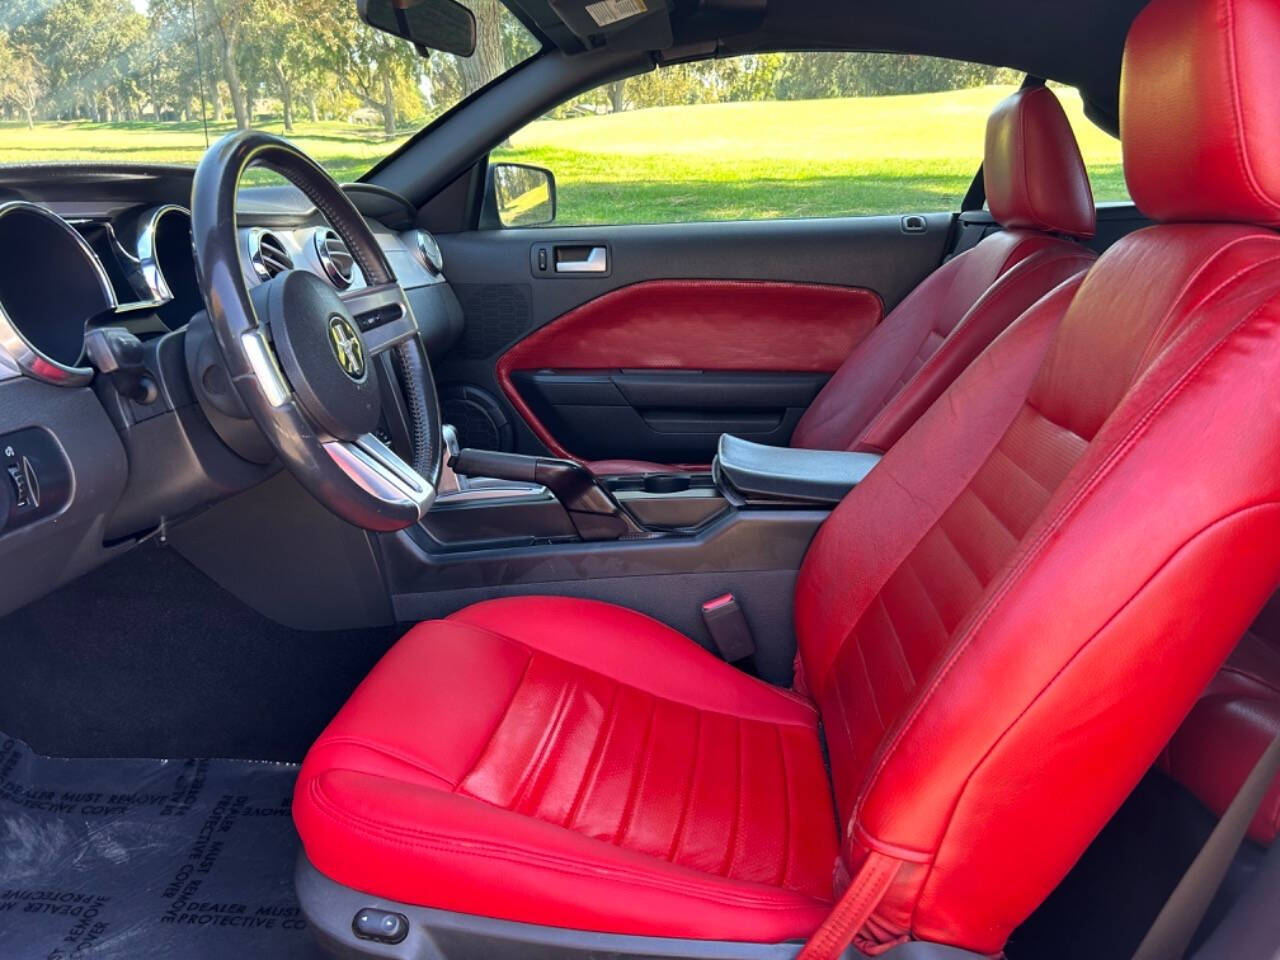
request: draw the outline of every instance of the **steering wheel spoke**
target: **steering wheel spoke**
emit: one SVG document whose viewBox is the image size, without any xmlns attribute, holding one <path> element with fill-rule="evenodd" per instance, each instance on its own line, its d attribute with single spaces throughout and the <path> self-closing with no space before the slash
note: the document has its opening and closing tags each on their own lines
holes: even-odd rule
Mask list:
<svg viewBox="0 0 1280 960">
<path fill-rule="evenodd" d="M 401 500 L 415 505 L 420 520 L 433 503 L 437 492 L 435 486 L 419 474 L 389 447 L 372 434 L 366 434 L 354 441 L 334 441 L 323 444 L 325 450 L 336 465 L 365 492 L 385 501 Z"/>
<path fill-rule="evenodd" d="M 355 320 L 360 331 L 366 349 L 371 356 L 375 356 L 412 339 L 418 334 L 418 328 L 403 288 L 396 282 L 346 292 L 341 298 Z"/>
</svg>

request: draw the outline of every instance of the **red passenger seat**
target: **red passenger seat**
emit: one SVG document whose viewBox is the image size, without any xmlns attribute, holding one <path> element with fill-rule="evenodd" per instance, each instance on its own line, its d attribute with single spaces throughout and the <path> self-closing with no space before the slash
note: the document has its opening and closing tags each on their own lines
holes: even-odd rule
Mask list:
<svg viewBox="0 0 1280 960">
<path fill-rule="evenodd" d="M 619 607 L 558 597 L 496 600 L 414 628 L 372 671 L 312 750 L 299 776 L 293 810 L 308 859 L 321 874 L 373 898 L 513 921 L 619 934 L 756 941 L 819 936 L 825 958 L 851 936 L 871 951 L 915 937 L 993 954 L 1069 869 L 1153 762 L 1280 579 L 1280 235 L 1270 228 L 1280 222 L 1280 15 L 1273 0 L 1155 0 L 1137 17 L 1126 48 L 1121 99 L 1126 176 L 1137 204 L 1162 223 L 1117 242 L 1088 273 L 1041 298 L 964 371 L 830 516 L 807 551 L 795 595 L 799 677 L 793 692 L 745 676 L 665 626 Z"/>
</svg>

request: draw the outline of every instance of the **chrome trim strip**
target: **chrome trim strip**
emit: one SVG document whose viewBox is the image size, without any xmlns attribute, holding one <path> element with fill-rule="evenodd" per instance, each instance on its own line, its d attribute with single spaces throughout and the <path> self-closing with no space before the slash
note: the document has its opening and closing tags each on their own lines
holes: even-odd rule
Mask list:
<svg viewBox="0 0 1280 960">
<path fill-rule="evenodd" d="M 269 403 L 276 408 L 283 407 L 289 399 L 289 395 L 282 372 L 259 329 L 242 334 L 241 341 L 243 349 L 255 376 Z"/>
<path fill-rule="evenodd" d="M 415 471 L 388 447 L 372 435 L 366 434 L 353 442 L 335 441 L 324 443 L 323 447 L 337 466 L 364 491 L 378 499 L 390 503 L 410 502 L 416 508 L 419 521 L 427 513 L 436 497 L 436 488 Z"/>
</svg>

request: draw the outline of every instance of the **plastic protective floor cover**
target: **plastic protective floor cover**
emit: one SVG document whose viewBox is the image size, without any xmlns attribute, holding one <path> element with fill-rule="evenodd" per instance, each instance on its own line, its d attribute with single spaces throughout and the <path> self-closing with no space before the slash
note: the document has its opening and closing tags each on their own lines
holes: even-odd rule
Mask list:
<svg viewBox="0 0 1280 960">
<path fill-rule="evenodd" d="M 321 955 L 312 942 L 293 891 L 293 870 L 299 844 L 289 812 L 296 765 L 234 760 L 60 759 L 37 756 L 23 742 L 0 735 L 0 958 L 10 960 L 102 960 L 106 958 L 315 958 Z"/>
</svg>

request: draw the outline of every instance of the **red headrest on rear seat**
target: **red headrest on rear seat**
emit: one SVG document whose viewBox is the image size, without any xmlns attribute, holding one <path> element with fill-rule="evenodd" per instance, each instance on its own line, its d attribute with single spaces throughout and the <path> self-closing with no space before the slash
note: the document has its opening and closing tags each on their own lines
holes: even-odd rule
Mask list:
<svg viewBox="0 0 1280 960">
<path fill-rule="evenodd" d="M 1160 0 L 1145 8 L 1130 28 L 1123 61 L 1120 108 L 1125 174 L 1131 195 L 1141 211 L 1158 221 L 1223 221 L 1280 226 L 1280 4 L 1274 0 Z"/>
<path fill-rule="evenodd" d="M 1073 132 L 1056 96 L 1045 87 L 1023 89 L 999 103 L 988 120 L 983 171 L 988 206 L 994 219 L 1006 228 L 1024 228 L 1089 238 L 1095 231 L 1095 208 L 1087 174 Z"/>
</svg>

